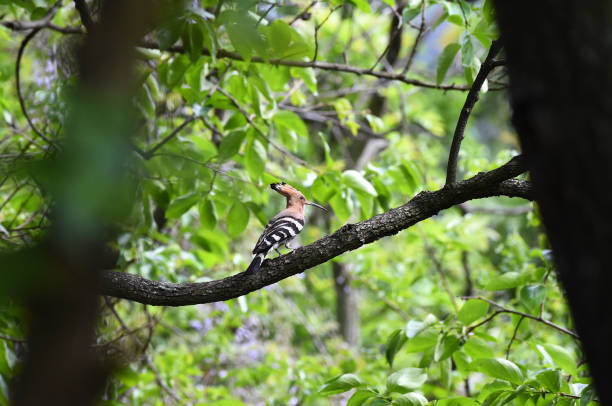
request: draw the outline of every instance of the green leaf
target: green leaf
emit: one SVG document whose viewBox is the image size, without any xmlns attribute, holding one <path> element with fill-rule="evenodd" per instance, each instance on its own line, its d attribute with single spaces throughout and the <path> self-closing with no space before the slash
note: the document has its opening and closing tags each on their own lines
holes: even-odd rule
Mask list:
<svg viewBox="0 0 612 406">
<path fill-rule="evenodd" d="M 331 379 L 328 381 L 319 389 L 319 393 L 325 395 L 331 395 L 345 392 L 349 390 L 363 385 L 363 383 L 359 377 L 353 374 L 344 374 Z"/>
<path fill-rule="evenodd" d="M 514 384 L 518 385 L 522 383 L 524 378 L 519 368 L 513 362 L 503 359 L 498 358 L 496 359 L 478 359 L 472 362 L 471 367 L 474 371 L 480 372 L 488 376 L 499 379 L 508 381 Z"/>
<path fill-rule="evenodd" d="M 313 198 L 321 202 L 326 202 L 338 191 L 330 184 L 326 183 L 324 176 L 319 175 L 315 180 L 310 188 Z"/>
<path fill-rule="evenodd" d="M 411 7 L 405 7 L 402 12 L 402 20 L 403 24 L 406 24 L 413 20 L 416 16 L 420 14 L 422 8 L 418 5 L 415 6 Z"/>
<path fill-rule="evenodd" d="M 356 191 L 359 191 L 367 194 L 371 196 L 376 196 L 377 194 L 376 190 L 373 185 L 369 182 L 358 172 L 354 170 L 347 170 L 342 173 L 342 179 L 345 185 Z"/>
<path fill-rule="evenodd" d="M 168 87 L 173 88 L 178 85 L 186 71 L 190 67 L 191 63 L 188 57 L 184 55 L 181 55 L 174 58 L 170 64 L 168 65 L 168 69 L 165 83 Z"/>
<path fill-rule="evenodd" d="M 473 359 L 486 358 L 494 358 L 494 351 L 486 341 L 478 337 L 472 336 L 468 340 L 463 347 L 464 351 Z"/>
<path fill-rule="evenodd" d="M 313 68 L 300 68 L 294 67 L 290 69 L 291 76 L 301 78 L 312 93 L 313 95 L 317 95 L 317 80 L 315 72 Z"/>
<path fill-rule="evenodd" d="M 370 13 L 371 12 L 370 5 L 367 0 L 347 0 L 354 5 L 362 11 L 366 13 Z"/>
<path fill-rule="evenodd" d="M 551 344 L 543 344 L 535 346 L 546 359 L 547 355 L 554 364 L 570 374 L 574 376 L 577 376 L 576 360 L 570 352 L 566 349 L 557 345 Z"/>
<path fill-rule="evenodd" d="M 412 393 L 407 393 L 400 396 L 396 398 L 392 401 L 391 405 L 400 406 L 423 406 L 427 405 L 428 401 L 424 396 L 420 394 L 415 392 L 410 392 Z"/>
<path fill-rule="evenodd" d="M 507 272 L 490 280 L 484 285 L 484 289 L 490 291 L 503 290 L 513 288 L 524 284 L 528 276 L 528 275 L 512 271 L 511 272 Z"/>
<path fill-rule="evenodd" d="M 458 313 L 458 318 L 463 324 L 467 325 L 480 318 L 487 314 L 489 307 L 489 303 L 481 300 L 475 299 L 471 299 L 464 303 L 464 304 Z"/>
<path fill-rule="evenodd" d="M 326 166 L 331 167 L 334 163 L 334 162 L 331 156 L 331 151 L 323 133 L 319 132 L 318 134 L 320 138 L 324 150 L 325 156 Z"/>
<path fill-rule="evenodd" d="M 200 195 L 196 193 L 190 193 L 179 197 L 171 202 L 166 211 L 166 217 L 169 219 L 174 219 L 178 218 L 188 210 L 194 205 L 201 199 Z"/>
<path fill-rule="evenodd" d="M 439 332 L 431 328 L 430 329 L 426 329 L 421 332 L 413 338 L 409 339 L 408 343 L 406 345 L 406 352 L 419 352 L 435 346 L 438 341 Z"/>
<path fill-rule="evenodd" d="M 428 327 L 436 323 L 438 319 L 432 314 L 428 314 L 423 321 L 413 320 L 408 321 L 406 328 L 406 335 L 408 338 L 412 338 Z"/>
<path fill-rule="evenodd" d="M 395 356 L 400 349 L 401 349 L 408 339 L 403 329 L 398 329 L 392 333 L 387 341 L 385 353 L 386 359 L 390 366 L 392 367 Z"/>
<path fill-rule="evenodd" d="M 267 40 L 259 31 L 257 27 L 257 21 L 247 11 L 225 10 L 219 18 L 223 21 L 227 21 L 225 28 L 231 43 L 238 53 L 246 60 L 249 61 L 254 53 L 265 58 L 267 57 Z"/>
<path fill-rule="evenodd" d="M 350 198 L 347 193 L 343 191 L 342 193 L 337 193 L 333 196 L 329 202 L 333 210 L 335 215 L 343 222 L 347 220 L 352 214 L 353 204 Z"/>
<path fill-rule="evenodd" d="M 270 49 L 273 56 L 281 58 L 289 50 L 291 42 L 292 32 L 293 30 L 291 26 L 285 22 L 279 19 L 277 19 L 270 23 L 267 27 Z"/>
<path fill-rule="evenodd" d="M 217 217 L 215 209 L 214 204 L 211 199 L 207 199 L 200 203 L 199 208 L 200 222 L 204 228 L 211 230 L 215 228 L 217 223 Z"/>
<path fill-rule="evenodd" d="M 420 368 L 404 368 L 390 375 L 387 379 L 386 385 L 389 392 L 395 392 L 404 393 L 419 388 L 427 379 L 427 374 L 425 370 Z"/>
<path fill-rule="evenodd" d="M 461 46 L 462 58 L 462 65 L 466 68 L 471 67 L 474 57 L 474 49 L 471 36 L 466 31 L 466 35 L 463 37 Z"/>
<path fill-rule="evenodd" d="M 266 166 L 267 154 L 265 149 L 261 142 L 254 137 L 247 145 L 245 152 L 245 162 L 247 170 L 251 178 L 255 180 L 258 180 L 264 171 Z"/>
<path fill-rule="evenodd" d="M 461 5 L 456 2 L 444 2 L 443 4 L 445 8 L 448 15 L 447 20 L 452 23 L 457 25 L 463 27 L 465 22 L 463 16 L 464 12 L 461 7 Z"/>
<path fill-rule="evenodd" d="M 523 287 L 520 291 L 519 297 L 522 305 L 523 304 L 529 312 L 535 313 L 539 312 L 541 305 L 546 297 L 546 286 L 539 284 L 535 285 L 528 285 Z"/>
<path fill-rule="evenodd" d="M 234 131 L 229 134 L 222 139 L 219 148 L 218 159 L 222 161 L 227 160 L 232 157 L 238 152 L 243 141 L 246 135 L 245 131 Z"/>
<path fill-rule="evenodd" d="M 451 386 L 452 370 L 452 365 L 453 361 L 450 357 L 439 362 L 440 370 L 440 377 L 442 385 L 445 389 L 450 390 Z"/>
<path fill-rule="evenodd" d="M 183 44 L 186 50 L 190 60 L 193 62 L 197 61 L 202 55 L 202 51 L 204 46 L 204 37 L 201 26 L 198 24 L 197 20 L 192 20 L 190 19 L 187 23 L 182 34 Z"/>
<path fill-rule="evenodd" d="M 554 392 L 560 392 L 562 384 L 562 376 L 559 371 L 550 369 L 546 369 L 537 373 L 534 378 L 542 385 L 544 389 Z"/>
<path fill-rule="evenodd" d="M 357 390 L 349 399 L 346 406 L 359 406 L 365 403 L 367 400 L 377 396 L 376 392 L 369 389 L 363 390 Z"/>
<path fill-rule="evenodd" d="M 156 32 L 156 37 L 160 47 L 162 51 L 169 49 L 180 37 L 183 31 L 184 23 L 183 19 L 174 18 L 165 23 L 158 28 Z"/>
<path fill-rule="evenodd" d="M 439 55 L 437 63 L 436 80 L 436 84 L 438 85 L 443 82 L 450 67 L 457 53 L 461 47 L 458 43 L 451 43 L 445 47 L 443 51 Z"/>
<path fill-rule="evenodd" d="M 248 223 L 250 213 L 246 205 L 238 201 L 236 201 L 231 207 L 226 220 L 226 225 L 229 236 L 235 237 L 241 234 L 245 229 Z"/>
<path fill-rule="evenodd" d="M 583 389 L 581 393 L 580 404 L 580 406 L 587 406 L 592 400 L 594 396 L 594 389 L 592 385 L 589 385 Z"/>
<path fill-rule="evenodd" d="M 278 110 L 273 117 L 273 121 L 283 141 L 283 143 L 293 150 L 296 149 L 297 136 L 308 137 L 308 130 L 306 126 L 299 116 L 291 111 L 283 110 Z"/>
<path fill-rule="evenodd" d="M 435 361 L 440 361 L 445 359 L 451 356 L 460 346 L 460 341 L 458 337 L 453 334 L 449 334 L 444 336 L 439 336 L 439 338 L 435 349 L 434 358 Z"/>
</svg>

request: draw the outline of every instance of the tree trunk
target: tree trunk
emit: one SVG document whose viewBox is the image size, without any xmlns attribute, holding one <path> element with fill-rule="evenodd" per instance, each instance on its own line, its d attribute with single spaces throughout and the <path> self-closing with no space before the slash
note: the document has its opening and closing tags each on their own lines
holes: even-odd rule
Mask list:
<svg viewBox="0 0 612 406">
<path fill-rule="evenodd" d="M 359 343 L 360 323 L 358 304 L 359 304 L 357 291 L 351 287 L 352 276 L 350 270 L 350 265 L 336 262 L 333 262 L 333 272 L 336 294 L 336 298 L 337 308 L 336 313 L 341 335 L 346 343 L 353 348 L 357 348 Z"/>
<path fill-rule="evenodd" d="M 558 274 L 564 286 L 578 332 L 582 339 L 585 354 L 602 404 L 612 404 L 612 393 L 606 389 L 611 375 L 609 367 L 612 362 L 612 302 L 609 297 L 612 286 L 612 192 L 612 77 L 610 70 L 612 59 L 612 3 L 603 1 L 586 2 L 574 0 L 528 2 L 497 0 L 496 4 L 499 24 L 506 52 L 510 79 L 510 92 L 514 113 L 513 122 L 518 132 L 544 222 L 554 254 Z"/>
</svg>

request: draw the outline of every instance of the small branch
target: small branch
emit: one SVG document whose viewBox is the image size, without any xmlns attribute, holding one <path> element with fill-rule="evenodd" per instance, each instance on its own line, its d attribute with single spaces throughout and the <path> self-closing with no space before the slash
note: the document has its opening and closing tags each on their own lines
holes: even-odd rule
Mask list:
<svg viewBox="0 0 612 406">
<path fill-rule="evenodd" d="M 293 161 L 307 168 L 312 170 L 317 173 L 320 173 L 320 171 L 309 164 L 307 162 L 296 156 L 289 151 L 274 142 L 254 123 L 253 119 L 250 114 L 246 111 L 234 97 L 226 91 L 223 88 L 219 87 L 219 92 L 229 99 L 261 137 L 265 139 L 268 143 L 276 149 L 283 154 L 287 156 Z"/>
<path fill-rule="evenodd" d="M 485 61 L 483 62 L 470 90 L 469 91 L 459 117 L 453 137 L 448 160 L 447 168 L 446 185 L 457 182 L 457 165 L 459 152 L 468 120 L 474 106 L 479 98 L 479 93 L 482 86 L 488 75 L 494 67 L 493 60 L 502 48 L 502 43 L 498 40 L 492 41 L 492 43 Z"/>
<path fill-rule="evenodd" d="M 433 261 L 434 267 L 440 276 L 443 286 L 445 290 L 449 297 L 451 303 L 456 313 L 459 310 L 456 302 L 456 298 L 450 287 L 450 286 L 446 277 L 446 274 L 440 261 L 435 250 L 431 246 L 422 230 L 419 228 L 423 242 L 431 260 Z"/>
<path fill-rule="evenodd" d="M 466 91 L 471 89 L 467 86 L 452 85 L 438 85 L 434 83 L 422 81 L 417 79 L 408 78 L 401 74 L 390 72 L 378 71 L 374 71 L 367 68 L 360 68 L 345 64 L 341 64 L 325 62 L 292 60 L 288 59 L 272 58 L 265 60 L 261 57 L 257 56 L 253 56 L 249 63 L 267 63 L 271 65 L 277 65 L 307 68 L 314 68 L 329 71 L 344 72 L 359 75 L 370 76 L 388 80 L 393 80 L 420 87 L 444 90 L 453 90 Z M 217 52 L 216 57 L 229 59 L 243 62 L 243 58 L 236 52 L 221 49 Z M 151 49 L 160 49 L 159 44 L 155 42 L 146 40 L 140 42 L 139 46 Z M 175 45 L 166 50 L 167 52 L 180 53 L 185 53 L 184 47 L 179 45 Z M 210 50 L 205 48 L 202 53 L 209 56 L 211 55 Z"/>
<path fill-rule="evenodd" d="M 541 317 L 522 312 L 512 309 L 508 308 L 489 299 L 481 296 L 465 296 L 460 298 L 465 300 L 470 299 L 475 299 L 484 301 L 495 307 L 500 310 L 494 315 L 501 313 L 508 313 L 517 315 L 542 323 L 559 331 L 569 335 L 576 339 L 580 339 L 577 333 L 564 327 L 558 325 L 552 322 Z M 480 323 L 477 325 L 469 328 L 468 330 L 471 331 L 476 327 L 484 323 Z"/>
<path fill-rule="evenodd" d="M 157 383 L 163 390 L 169 394 L 172 399 L 178 402 L 181 400 L 176 393 L 175 393 L 169 388 L 161 377 L 158 370 L 157 370 L 150 357 L 145 353 L 146 349 L 142 342 L 138 336 L 134 334 L 134 331 L 130 329 L 120 316 L 114 307 L 113 303 L 105 295 L 104 299 L 107 306 L 111 311 L 120 324 L 124 330 L 128 332 L 143 351 L 143 358 L 148 367 L 152 371 L 156 378 Z"/>
<path fill-rule="evenodd" d="M 36 134 L 50 145 L 58 148 L 56 144 L 38 129 L 31 119 L 27 110 L 21 88 L 20 74 L 21 60 L 24 52 L 27 45 L 42 28 L 36 28 L 26 35 L 19 48 L 16 60 L 15 68 L 16 84 L 16 90 L 21 108 L 22 111 L 29 125 Z"/>
<path fill-rule="evenodd" d="M 156 145 L 146 152 L 141 151 L 137 147 L 133 146 L 138 153 L 146 160 L 147 160 L 154 156 L 155 152 L 159 149 L 166 143 L 174 137 L 184 128 L 189 124 L 199 118 L 199 117 L 194 114 L 187 117 L 181 125 L 174 130 L 167 136 L 163 139 Z M 202 101 L 200 105 L 204 105 L 208 99 L 212 96 L 219 86 L 219 83 L 215 83 L 213 87 L 209 91 Z M 206 126 L 206 120 L 202 117 L 200 117 Z M 227 70 L 218 78 L 221 79 L 227 71 Z"/>
<path fill-rule="evenodd" d="M 325 24 L 332 14 L 336 10 L 341 7 L 341 5 L 335 6 L 337 7 L 332 8 L 328 14 L 320 23 L 316 24 L 314 34 L 314 38 L 315 46 L 314 53 L 313 57 L 311 61 L 313 63 L 315 63 L 318 55 L 319 44 L 318 43 L 318 32 L 323 25 Z"/>
<path fill-rule="evenodd" d="M 144 152 L 140 154 L 145 160 L 147 160 L 154 156 L 155 152 L 159 149 L 165 144 L 173 138 L 183 129 L 189 124 L 199 118 L 195 115 L 191 115 L 183 121 L 183 123 L 176 128 L 168 135 L 164 138 L 157 144 L 148 151 Z"/>
<path fill-rule="evenodd" d="M 425 22 L 426 4 L 426 0 L 422 0 L 421 23 L 414 43 L 412 47 L 407 61 L 401 73 L 404 74 L 409 71 L 411 67 L 419 45 L 425 31 L 426 26 Z"/>
<path fill-rule="evenodd" d="M 87 30 L 89 33 L 93 26 L 93 21 L 90 14 L 89 9 L 87 5 L 85 0 L 74 0 L 76 10 L 78 11 L 81 21 Z"/>
<path fill-rule="evenodd" d="M 297 14 L 289 23 L 290 26 L 294 24 L 296 21 L 300 19 L 309 12 L 311 8 L 315 6 L 317 4 L 318 0 L 314 0 Z"/>
<path fill-rule="evenodd" d="M 383 58 L 388 54 L 392 47 L 397 44 L 397 50 L 392 58 L 387 58 L 387 60 L 392 59 L 389 65 L 393 65 L 397 56 L 397 51 L 398 53 L 401 46 L 401 39 L 399 43 L 395 40 L 403 33 L 402 24 L 401 14 L 392 7 L 390 7 L 394 15 L 391 22 L 390 37 L 387 45 L 384 51 L 380 54 L 375 63 L 371 66 L 370 70 L 375 69 Z M 400 10 L 405 6 L 401 3 L 398 4 L 398 9 Z M 397 20 L 398 24 L 395 24 Z"/>
<path fill-rule="evenodd" d="M 9 342 L 23 344 L 27 342 L 28 341 L 24 339 L 20 339 L 4 335 L 0 335 L 0 340 L 9 341 Z"/>
<path fill-rule="evenodd" d="M 522 322 L 525 318 L 525 316 L 521 316 L 515 328 L 512 336 L 511 339 L 508 344 L 506 352 L 506 359 L 509 359 L 510 350 L 513 343 L 516 338 L 518 331 L 519 328 Z"/>
<path fill-rule="evenodd" d="M 43 28 L 47 26 L 54 17 L 57 12 L 61 6 L 61 0 L 56 2 L 43 18 L 33 21 L 1 21 L 0 24 L 12 30 L 19 31 L 37 29 Z"/>
</svg>

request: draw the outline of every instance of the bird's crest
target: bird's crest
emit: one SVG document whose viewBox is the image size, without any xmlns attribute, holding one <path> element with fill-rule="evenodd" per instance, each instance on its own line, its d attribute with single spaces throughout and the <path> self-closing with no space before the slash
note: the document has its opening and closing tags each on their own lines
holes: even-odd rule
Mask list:
<svg viewBox="0 0 612 406">
<path fill-rule="evenodd" d="M 277 192 L 286 197 L 297 196 L 299 196 L 303 194 L 298 190 L 290 185 L 284 182 L 279 182 L 281 183 L 272 183 L 270 186 L 273 190 Z"/>
</svg>

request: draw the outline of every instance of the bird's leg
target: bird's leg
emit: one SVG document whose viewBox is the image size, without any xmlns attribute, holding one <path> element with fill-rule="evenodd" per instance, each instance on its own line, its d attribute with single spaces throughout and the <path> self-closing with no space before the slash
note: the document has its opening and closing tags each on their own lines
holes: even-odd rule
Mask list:
<svg viewBox="0 0 612 406">
<path fill-rule="evenodd" d="M 282 255 L 280 251 L 279 252 L 278 247 L 275 247 L 274 249 L 278 254 L 279 257 Z"/>
</svg>

